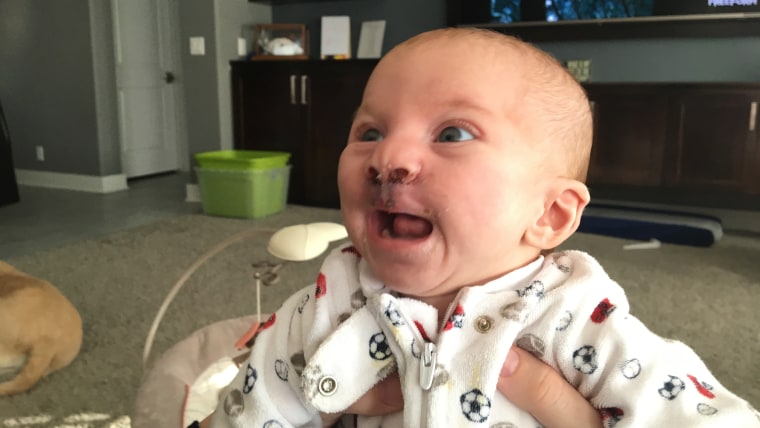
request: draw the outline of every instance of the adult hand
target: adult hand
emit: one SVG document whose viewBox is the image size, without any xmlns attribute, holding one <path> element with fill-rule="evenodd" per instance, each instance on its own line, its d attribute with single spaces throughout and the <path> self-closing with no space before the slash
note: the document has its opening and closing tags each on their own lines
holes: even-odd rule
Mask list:
<svg viewBox="0 0 760 428">
<path fill-rule="evenodd" d="M 529 353 L 514 345 L 508 354 L 497 384 L 497 389 L 518 407 L 530 413 L 546 428 L 598 428 L 602 426 L 601 416 L 579 392 L 575 389 L 556 371 Z"/>
<path fill-rule="evenodd" d="M 600 415 L 581 394 L 563 379 L 559 373 L 529 353 L 517 347 L 513 347 L 509 352 L 497 384 L 497 389 L 516 405 L 534 416 L 546 428 L 598 428 L 602 426 Z M 402 410 L 403 404 L 401 389 L 398 376 L 394 374 L 377 385 L 345 411 L 350 414 L 371 415 L 380 415 Z M 324 426 L 331 426 L 340 418 L 340 413 L 323 415 Z"/>
<path fill-rule="evenodd" d="M 345 410 L 343 413 L 370 416 L 383 415 L 399 411 L 403 409 L 403 399 L 399 377 L 397 372 L 395 372 L 383 380 L 376 385 Z M 322 414 L 323 425 L 327 427 L 332 426 L 343 414 Z"/>
</svg>

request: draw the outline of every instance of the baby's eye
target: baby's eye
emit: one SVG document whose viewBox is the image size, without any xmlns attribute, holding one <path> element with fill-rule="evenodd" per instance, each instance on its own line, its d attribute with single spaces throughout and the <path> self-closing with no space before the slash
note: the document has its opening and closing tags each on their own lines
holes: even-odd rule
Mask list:
<svg viewBox="0 0 760 428">
<path fill-rule="evenodd" d="M 437 140 L 441 142 L 457 142 L 470 140 L 475 138 L 473 135 L 462 127 L 449 126 L 442 130 Z"/>
<path fill-rule="evenodd" d="M 384 137 L 383 136 L 377 129 L 369 129 L 365 131 L 364 132 L 359 139 L 362 141 L 382 141 Z"/>
</svg>

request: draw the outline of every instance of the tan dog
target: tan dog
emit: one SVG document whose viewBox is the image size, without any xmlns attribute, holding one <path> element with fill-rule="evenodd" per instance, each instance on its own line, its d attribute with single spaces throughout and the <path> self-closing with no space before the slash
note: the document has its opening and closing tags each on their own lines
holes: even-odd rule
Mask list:
<svg viewBox="0 0 760 428">
<path fill-rule="evenodd" d="M 78 354 L 82 340 L 82 322 L 78 312 L 65 296 L 49 282 L 28 275 L 0 260 L 0 374 L 11 372 L 18 370 L 17 375 L 9 381 L 0 383 L 0 396 L 21 393 L 33 387 L 43 376 L 67 366 Z"/>
</svg>

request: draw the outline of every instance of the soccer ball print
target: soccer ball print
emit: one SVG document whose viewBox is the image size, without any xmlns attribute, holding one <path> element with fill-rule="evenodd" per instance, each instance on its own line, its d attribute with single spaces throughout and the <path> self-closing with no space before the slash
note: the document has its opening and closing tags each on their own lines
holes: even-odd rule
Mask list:
<svg viewBox="0 0 760 428">
<path fill-rule="evenodd" d="M 288 376 L 289 368 L 288 363 L 281 359 L 277 359 L 275 362 L 275 371 L 277 375 L 281 380 L 286 381 L 288 380 Z"/>
<path fill-rule="evenodd" d="M 675 399 L 681 391 L 682 392 L 685 388 L 685 383 L 680 378 L 670 375 L 669 380 L 664 383 L 662 388 L 658 390 L 661 396 L 669 400 Z"/>
<path fill-rule="evenodd" d="M 573 353 L 573 364 L 576 369 L 577 370 L 585 374 L 590 374 L 594 373 L 598 366 L 596 359 L 596 352 L 593 346 L 587 345 L 580 348 Z"/>
<path fill-rule="evenodd" d="M 486 421 L 490 415 L 491 411 L 491 400 L 478 389 L 476 388 L 460 396 L 461 409 L 464 416 L 469 420 L 473 422 L 480 423 Z"/>
<path fill-rule="evenodd" d="M 372 335 L 369 341 L 369 353 L 370 357 L 376 360 L 384 360 L 391 357 L 392 354 L 386 337 L 384 333 L 380 332 Z"/>
<path fill-rule="evenodd" d="M 246 375 L 244 380 L 243 391 L 246 395 L 252 391 L 258 377 L 257 371 L 248 363 L 246 370 Z"/>
</svg>

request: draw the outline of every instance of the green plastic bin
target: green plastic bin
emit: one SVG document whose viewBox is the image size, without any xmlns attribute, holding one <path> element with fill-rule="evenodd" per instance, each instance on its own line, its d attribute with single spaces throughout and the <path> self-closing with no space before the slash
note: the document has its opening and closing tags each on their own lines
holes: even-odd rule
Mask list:
<svg viewBox="0 0 760 428">
<path fill-rule="evenodd" d="M 245 170 L 256 169 L 267 169 L 283 167 L 286 165 L 291 155 L 287 152 L 269 151 L 239 150 L 224 150 L 220 151 L 215 151 L 199 153 L 195 155 L 195 159 L 199 167 L 209 169 Z"/>
<path fill-rule="evenodd" d="M 243 218 L 258 218 L 274 214 L 283 210 L 286 204 L 291 166 L 287 165 L 279 168 L 259 169 L 222 169 L 196 168 L 204 213 L 208 215 Z"/>
</svg>

